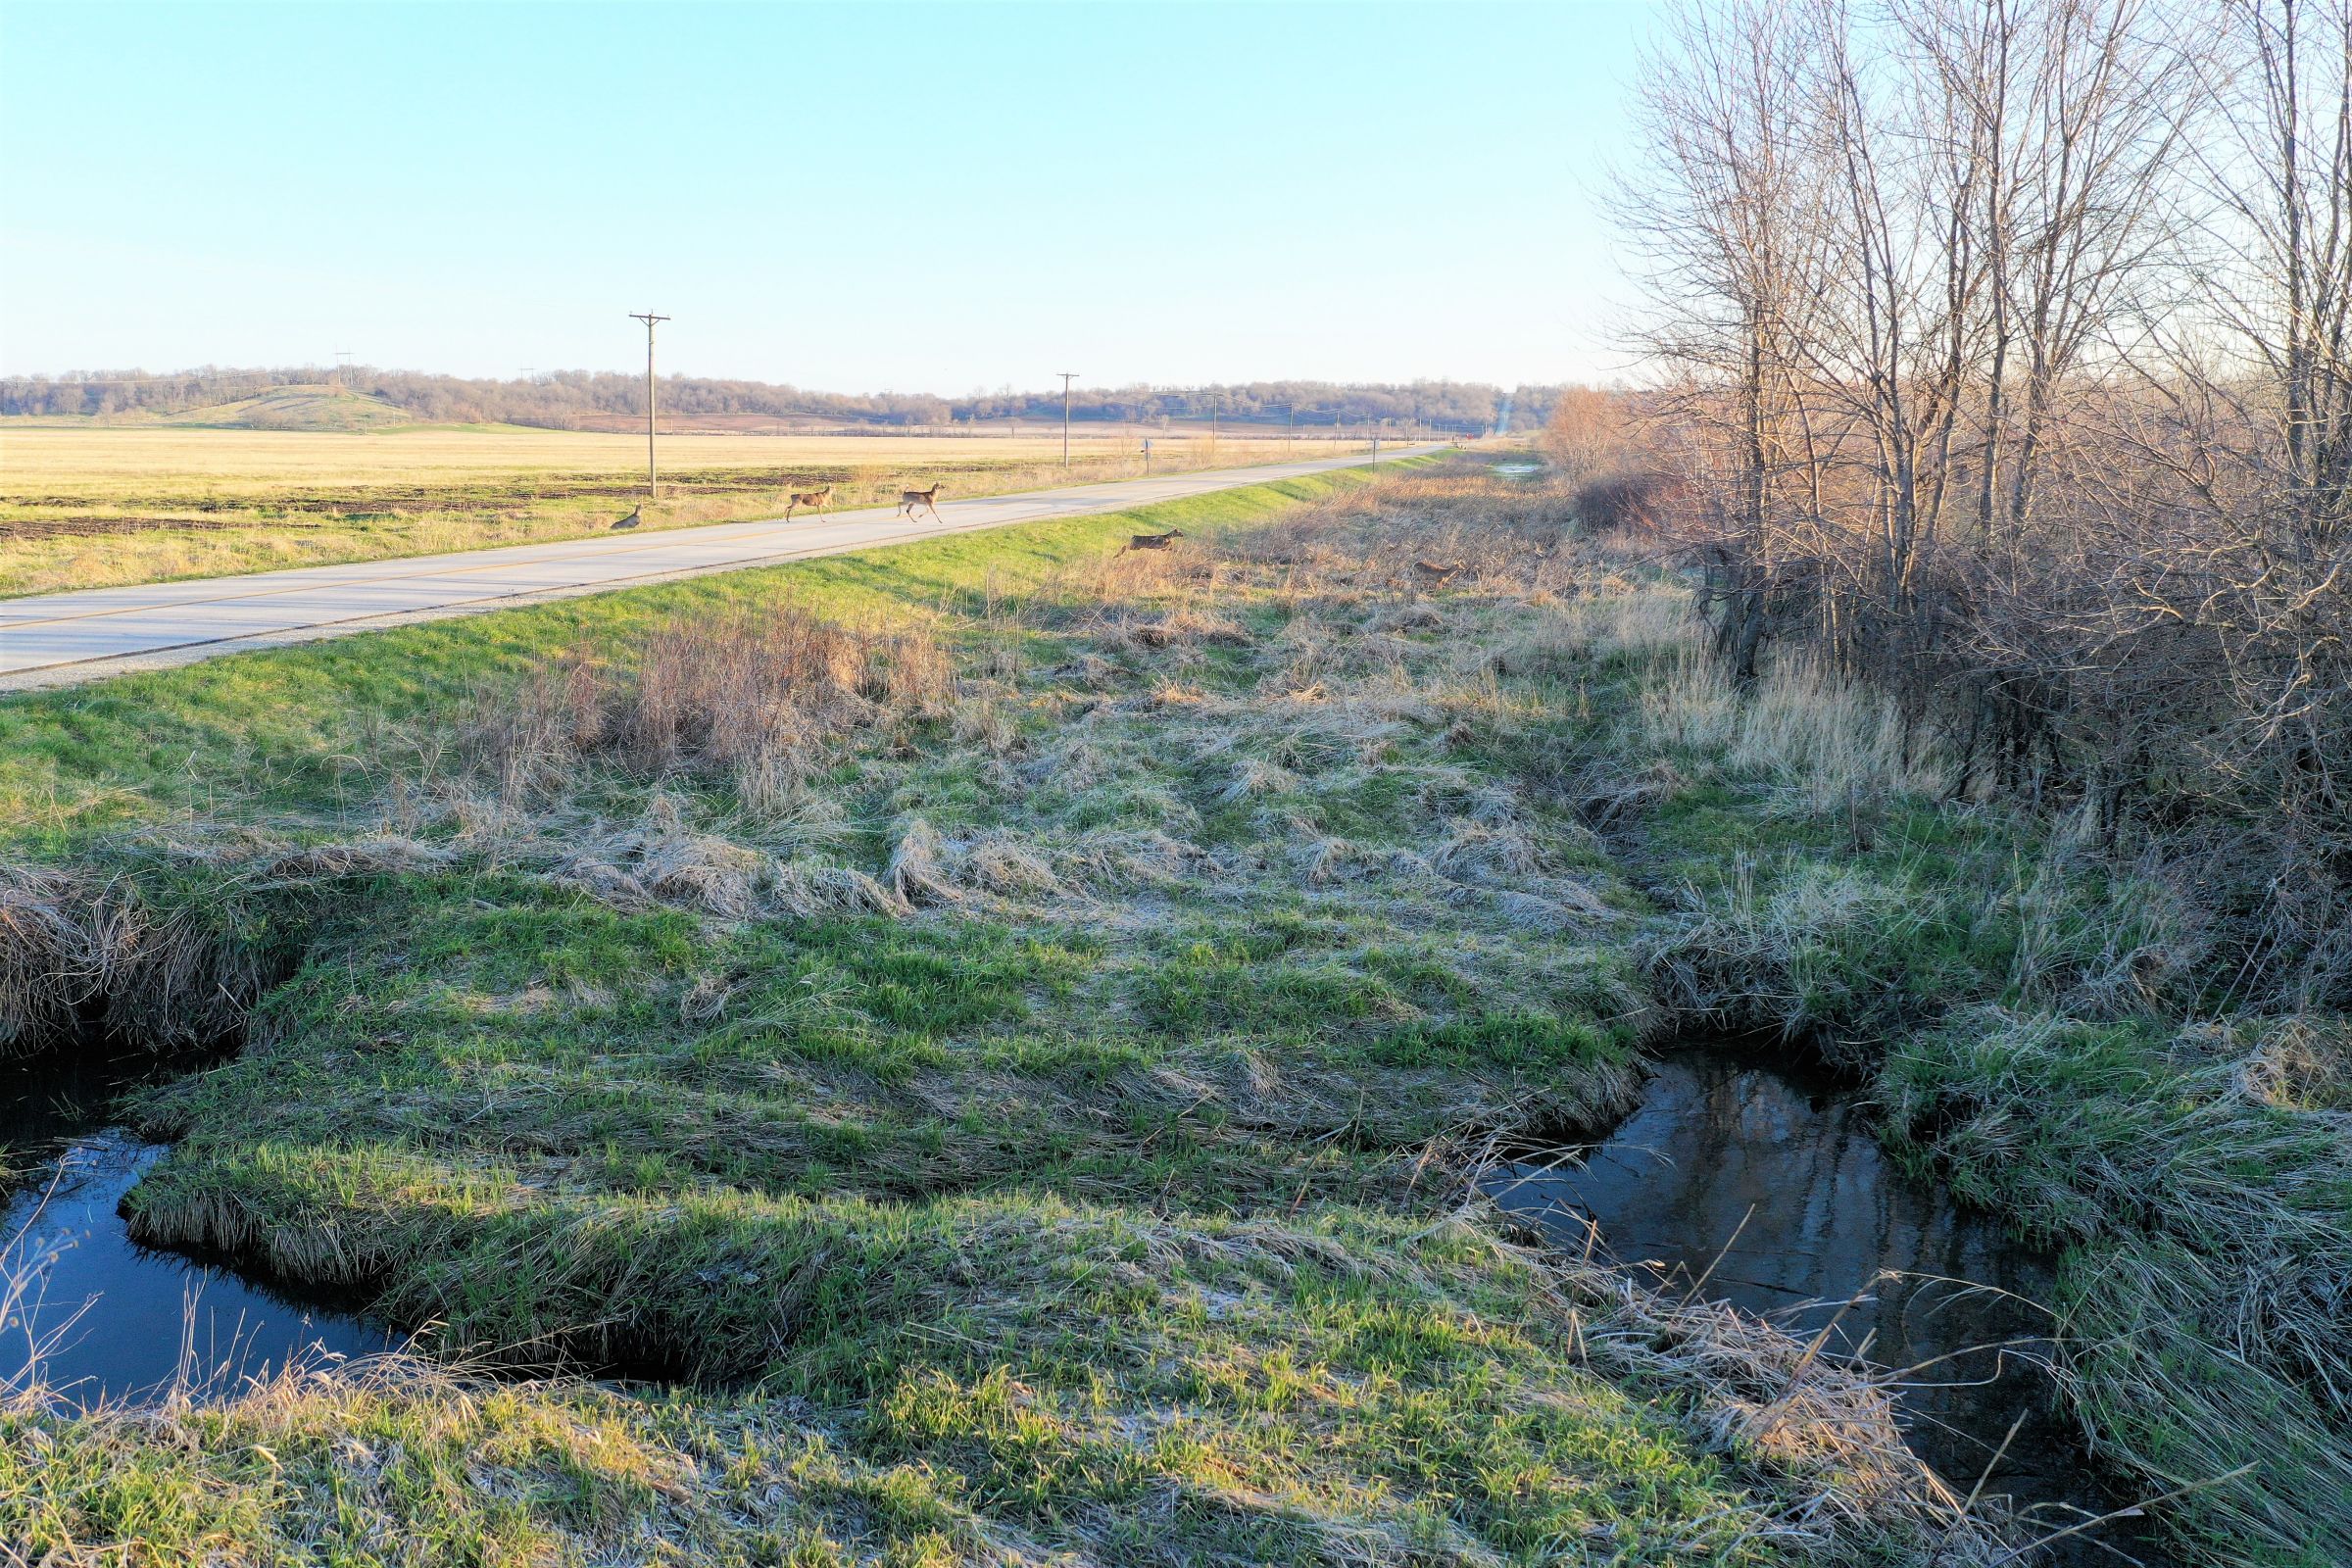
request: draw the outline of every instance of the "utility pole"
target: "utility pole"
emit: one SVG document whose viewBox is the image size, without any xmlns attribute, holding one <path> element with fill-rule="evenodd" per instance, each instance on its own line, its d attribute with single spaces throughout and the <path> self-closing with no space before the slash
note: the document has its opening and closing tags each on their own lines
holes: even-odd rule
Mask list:
<svg viewBox="0 0 2352 1568">
<path fill-rule="evenodd" d="M 352 351 L 334 351 L 338 363 L 336 383 L 339 389 L 348 389 L 348 365 L 352 357 Z"/>
<path fill-rule="evenodd" d="M 658 499 L 658 469 L 656 454 L 656 396 L 655 352 L 656 323 L 671 318 L 651 313 L 627 313 L 634 318 L 645 321 L 647 330 L 648 460 L 649 499 Z"/>
<path fill-rule="evenodd" d="M 1056 372 L 1064 381 L 1064 416 L 1062 464 L 1066 470 L 1070 466 L 1071 384 L 1077 372 Z"/>
<path fill-rule="evenodd" d="M 1285 442 L 1286 458 L 1291 455 L 1295 436 L 1295 420 L 1296 411 L 1295 404 L 1287 403 L 1260 405 L 1263 409 L 1282 408 L 1286 416 L 1286 435 Z"/>
</svg>

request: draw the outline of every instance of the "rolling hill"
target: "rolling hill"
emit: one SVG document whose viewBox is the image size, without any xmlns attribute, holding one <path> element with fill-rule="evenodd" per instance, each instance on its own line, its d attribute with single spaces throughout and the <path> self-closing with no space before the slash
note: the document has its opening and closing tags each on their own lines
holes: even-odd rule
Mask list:
<svg viewBox="0 0 2352 1568">
<path fill-rule="evenodd" d="M 323 384 L 282 386 L 253 397 L 164 416 L 158 422 L 172 425 L 279 430 L 365 431 L 415 423 L 414 415 L 386 400 Z"/>
</svg>

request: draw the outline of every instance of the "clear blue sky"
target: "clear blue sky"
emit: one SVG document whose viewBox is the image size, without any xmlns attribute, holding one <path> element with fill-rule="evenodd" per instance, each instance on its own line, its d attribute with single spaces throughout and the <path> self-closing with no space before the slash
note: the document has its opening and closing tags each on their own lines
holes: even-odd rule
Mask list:
<svg viewBox="0 0 2352 1568">
<path fill-rule="evenodd" d="M 862 392 L 1046 385 L 1063 368 L 1095 384 L 1302 376 L 1555 381 L 1604 370 L 1608 304 L 1623 293 L 1593 201 L 1603 166 L 1622 157 L 1624 89 L 1649 18 L 1642 5 L 208 5 L 27 4 L 0 3 L 0 82 L 12 146 L 0 165 L 0 372 L 330 362 L 338 349 L 379 366 L 479 374 L 641 365 L 642 331 L 623 312 L 664 311 L 663 368 Z"/>
</svg>

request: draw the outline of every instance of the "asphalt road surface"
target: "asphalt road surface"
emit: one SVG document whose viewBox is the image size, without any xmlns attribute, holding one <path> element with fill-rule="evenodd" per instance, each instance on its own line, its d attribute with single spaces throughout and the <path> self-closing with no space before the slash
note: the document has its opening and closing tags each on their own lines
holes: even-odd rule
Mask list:
<svg viewBox="0 0 2352 1568">
<path fill-rule="evenodd" d="M 767 520 L 640 532 L 432 556 L 0 600 L 0 689 L 68 685 L 245 651 L 648 583 L 864 549 L 875 545 L 1044 519 L 1103 513 L 1440 450 L 1424 446 L 1239 468 L 1202 471 L 965 500 L 942 497 L 936 515 L 921 512 L 911 520 L 885 507 Z"/>
</svg>

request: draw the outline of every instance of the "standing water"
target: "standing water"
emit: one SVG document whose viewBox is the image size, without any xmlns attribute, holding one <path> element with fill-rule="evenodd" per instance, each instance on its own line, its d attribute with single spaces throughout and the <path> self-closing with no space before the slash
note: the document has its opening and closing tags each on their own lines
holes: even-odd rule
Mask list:
<svg viewBox="0 0 2352 1568">
<path fill-rule="evenodd" d="M 1488 1177 L 1486 1189 L 1505 1209 L 1537 1222 L 1565 1249 L 1603 1250 L 1675 1296 L 1692 1292 L 1762 1314 L 1808 1343 L 1826 1329 L 1825 1350 L 1901 1372 L 1898 1412 L 1911 1446 L 1964 1496 L 1984 1477 L 1984 1496 L 2006 1496 L 2038 1537 L 2117 1507 L 2088 1475 L 2073 1431 L 2059 1415 L 2048 1372 L 2051 1276 L 2044 1258 L 2010 1242 L 1995 1225 L 1889 1169 L 1854 1094 L 1825 1079 L 1812 1081 L 1699 1051 L 1657 1062 L 1641 1105 L 1605 1141 L 1572 1163 L 1506 1166 Z M 2108 1524 L 2057 1543 L 2043 1560 L 2070 1563 L 2162 1562 L 2140 1530 Z"/>
<path fill-rule="evenodd" d="M 222 1394 L 286 1367 L 386 1350 L 395 1341 L 353 1315 L 309 1307 L 223 1268 L 131 1242 L 121 1209 L 122 1199 L 165 1150 L 99 1121 L 111 1099 L 135 1079 L 138 1062 L 110 1060 L 94 1045 L 0 1065 L 0 1161 L 11 1176 L 0 1214 L 0 1393 L 21 1388 L 33 1373 L 65 1403 L 78 1407 L 156 1398 L 179 1387 Z"/>
</svg>

